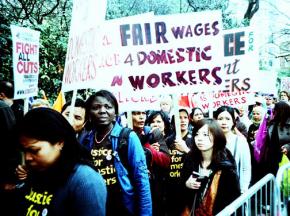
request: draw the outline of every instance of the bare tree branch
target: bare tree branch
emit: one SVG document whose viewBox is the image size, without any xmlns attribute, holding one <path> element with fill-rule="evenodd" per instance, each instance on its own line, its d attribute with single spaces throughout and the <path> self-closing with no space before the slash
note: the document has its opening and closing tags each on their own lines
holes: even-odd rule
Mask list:
<svg viewBox="0 0 290 216">
<path fill-rule="evenodd" d="M 41 16 L 44 17 L 49 15 L 53 13 L 58 6 L 60 2 L 60 0 L 56 0 L 56 4 L 47 12 L 42 14 Z"/>
<path fill-rule="evenodd" d="M 132 5 L 128 11 L 127 14 L 128 17 L 130 13 L 134 7 L 136 3 L 136 0 L 134 0 L 134 1 Z"/>
<path fill-rule="evenodd" d="M 251 19 L 258 10 L 259 8 L 259 0 L 249 0 L 249 2 L 247 10 L 244 16 L 245 19 L 251 20 Z"/>
</svg>

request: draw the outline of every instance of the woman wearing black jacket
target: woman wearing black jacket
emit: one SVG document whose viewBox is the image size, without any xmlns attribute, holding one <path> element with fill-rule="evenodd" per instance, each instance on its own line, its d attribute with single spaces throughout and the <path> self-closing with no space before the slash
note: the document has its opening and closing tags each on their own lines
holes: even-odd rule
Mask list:
<svg viewBox="0 0 290 216">
<path fill-rule="evenodd" d="M 283 153 L 290 159 L 290 108 L 289 104 L 284 101 L 279 101 L 281 102 L 276 103 L 273 109 L 273 119 L 269 123 L 267 130 L 267 137 L 264 150 L 261 161 L 260 165 L 263 170 L 262 176 L 268 173 L 276 174 L 279 168 L 279 164 L 281 161 Z"/>
<path fill-rule="evenodd" d="M 182 183 L 185 185 L 184 190 L 184 202 L 185 210 L 183 215 L 215 215 L 237 198 L 240 194 L 240 187 L 234 158 L 226 148 L 226 139 L 221 129 L 214 119 L 203 119 L 197 122 L 194 133 L 194 143 L 190 152 L 185 159 L 185 160 L 181 175 Z"/>
</svg>

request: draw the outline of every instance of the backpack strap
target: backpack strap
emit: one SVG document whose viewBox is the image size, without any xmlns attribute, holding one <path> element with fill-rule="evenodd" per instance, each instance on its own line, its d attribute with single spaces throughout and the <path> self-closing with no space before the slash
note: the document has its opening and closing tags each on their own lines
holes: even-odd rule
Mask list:
<svg viewBox="0 0 290 216">
<path fill-rule="evenodd" d="M 236 136 L 235 142 L 234 153 L 233 155 L 235 159 L 237 151 L 238 140 L 238 136 Z"/>
<path fill-rule="evenodd" d="M 129 170 L 128 158 L 128 142 L 129 136 L 132 130 L 133 129 L 125 127 L 123 128 L 122 128 L 120 133 L 119 136 L 117 147 L 117 151 L 119 155 L 121 161 L 124 166 L 127 170 Z"/>
</svg>

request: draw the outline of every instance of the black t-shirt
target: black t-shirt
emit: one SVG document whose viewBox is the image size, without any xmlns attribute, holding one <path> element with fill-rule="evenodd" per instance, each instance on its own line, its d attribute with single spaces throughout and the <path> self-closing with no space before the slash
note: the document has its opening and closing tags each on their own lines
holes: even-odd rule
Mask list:
<svg viewBox="0 0 290 216">
<path fill-rule="evenodd" d="M 120 185 L 118 181 L 117 176 L 116 170 L 114 164 L 114 158 L 112 149 L 112 145 L 108 135 L 102 142 L 97 144 L 94 140 L 94 146 L 92 150 L 91 149 L 91 154 L 94 166 L 97 171 L 101 174 L 105 181 L 107 188 L 107 215 L 127 215 L 126 210 L 122 202 L 122 193 Z"/>
<path fill-rule="evenodd" d="M 183 166 L 184 158 L 185 154 L 175 149 L 174 142 L 175 138 L 175 134 L 173 134 L 173 135 L 167 138 L 166 142 L 169 147 L 169 151 L 171 159 L 170 163 L 169 176 L 168 174 L 169 182 L 175 183 L 179 182 L 180 177 L 180 173 Z M 186 143 L 186 145 L 190 148 L 191 148 L 193 139 L 192 137 L 192 133 L 190 132 L 189 132 L 182 138 Z"/>
</svg>

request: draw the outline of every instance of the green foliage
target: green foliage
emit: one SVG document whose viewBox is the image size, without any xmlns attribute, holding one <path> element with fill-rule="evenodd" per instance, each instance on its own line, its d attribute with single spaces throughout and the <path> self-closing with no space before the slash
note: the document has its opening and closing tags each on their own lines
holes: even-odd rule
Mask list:
<svg viewBox="0 0 290 216">
<path fill-rule="evenodd" d="M 289 68 L 283 68 L 285 69 L 280 69 L 278 72 L 278 77 L 290 77 L 290 72 Z"/>
<path fill-rule="evenodd" d="M 249 20 L 243 20 L 240 24 L 235 18 L 235 14 L 231 11 L 227 11 L 229 2 L 229 0 L 215 1 L 210 1 L 215 3 L 208 4 L 207 1 L 181 0 L 161 0 L 157 1 L 151 0 L 115 0 L 108 0 L 107 12 L 106 19 L 114 19 L 124 17 L 131 16 L 148 12 L 154 12 L 155 15 L 160 15 L 181 13 L 194 12 L 204 11 L 211 10 L 221 10 L 222 12 L 223 25 L 224 29 L 228 29 L 241 27 L 249 25 Z M 199 4 L 195 3 L 199 1 Z"/>
<path fill-rule="evenodd" d="M 67 47 L 68 31 L 62 28 L 58 25 L 55 25 L 55 20 L 49 20 L 42 25 L 41 38 L 40 61 L 41 68 L 40 69 L 40 77 L 39 88 L 44 89 L 50 99 L 54 100 L 56 97 L 60 89 L 63 72 L 65 61 L 66 51 Z"/>
<path fill-rule="evenodd" d="M 10 27 L 7 19 L 3 15 L 5 14 L 0 13 L 0 68 L 1 70 L 0 79 L 5 80 L 3 79 L 12 81 L 12 77 L 9 75 L 12 74 L 12 59 L 11 52 L 12 42 L 11 38 Z"/>
<path fill-rule="evenodd" d="M 40 31 L 40 64 L 39 89 L 44 90 L 48 98 L 53 102 L 59 91 L 61 86 L 62 74 L 65 62 L 65 60 L 71 15 L 72 5 L 72 0 L 48 0 L 44 1 L 30 0 L 15 1 L 11 4 L 4 0 L 0 1 L 0 54 L 1 52 L 0 61 L 1 75 L 0 79 L 13 80 L 12 59 L 12 46 L 10 25 L 13 24 L 19 26 L 26 27 Z"/>
</svg>

